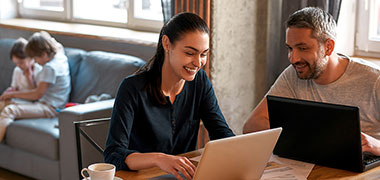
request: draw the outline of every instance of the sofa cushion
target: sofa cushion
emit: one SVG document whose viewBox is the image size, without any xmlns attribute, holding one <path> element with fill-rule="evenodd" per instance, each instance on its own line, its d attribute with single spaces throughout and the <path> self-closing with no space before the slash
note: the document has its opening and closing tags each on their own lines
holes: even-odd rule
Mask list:
<svg viewBox="0 0 380 180">
<path fill-rule="evenodd" d="M 83 60 L 80 64 L 76 79 L 72 87 L 71 98 L 71 102 L 76 102 L 83 103 L 88 96 L 93 95 L 99 95 L 103 93 L 109 94 L 114 98 L 120 82 L 124 78 L 138 70 L 142 66 L 146 63 L 146 62 L 139 58 L 132 56 L 114 53 L 105 52 L 101 51 L 93 51 L 86 54 Z"/>
<path fill-rule="evenodd" d="M 7 127 L 5 139 L 5 143 L 12 147 L 21 149 L 27 152 L 30 152 L 45 157 L 55 160 L 59 160 L 59 149 L 58 143 L 59 133 L 59 129 L 54 126 L 58 126 L 58 118 L 53 118 L 51 119 L 47 118 L 42 119 L 28 119 L 16 120 Z"/>
<path fill-rule="evenodd" d="M 1 79 L 0 86 L 0 94 L 7 88 L 10 86 L 14 67 L 15 67 L 15 64 L 11 61 L 10 56 L 10 50 L 13 45 L 13 44 L 15 41 L 15 39 L 0 39 L 0 75 Z"/>
<path fill-rule="evenodd" d="M 71 87 L 74 87 L 76 80 L 77 82 L 77 77 L 80 67 L 80 65 L 86 53 L 87 52 L 81 49 L 71 48 L 65 48 L 65 55 L 67 56 L 70 70 L 71 82 Z M 70 92 L 70 96 L 69 101 L 72 102 L 71 98 L 72 94 Z"/>
</svg>

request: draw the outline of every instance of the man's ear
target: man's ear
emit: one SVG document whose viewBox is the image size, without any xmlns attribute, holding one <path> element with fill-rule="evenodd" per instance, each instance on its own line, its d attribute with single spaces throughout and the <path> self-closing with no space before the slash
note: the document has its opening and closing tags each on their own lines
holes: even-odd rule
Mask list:
<svg viewBox="0 0 380 180">
<path fill-rule="evenodd" d="M 328 57 L 329 56 L 334 52 L 335 45 L 335 41 L 334 40 L 329 38 L 329 39 L 326 40 L 325 45 L 325 51 L 326 49 L 325 53 Z"/>
<path fill-rule="evenodd" d="M 162 38 L 162 44 L 165 52 L 168 52 L 170 49 L 171 43 L 170 42 L 170 38 L 169 40 L 168 36 L 164 35 Z"/>
</svg>

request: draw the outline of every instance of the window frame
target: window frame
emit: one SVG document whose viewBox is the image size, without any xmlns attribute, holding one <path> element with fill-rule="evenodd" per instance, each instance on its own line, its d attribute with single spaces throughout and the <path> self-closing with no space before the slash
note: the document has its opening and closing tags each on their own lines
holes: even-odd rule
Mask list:
<svg viewBox="0 0 380 180">
<path fill-rule="evenodd" d="M 358 1 L 357 2 L 357 21 L 355 29 L 356 29 L 355 44 L 355 54 L 374 57 L 380 57 L 380 39 L 376 40 L 375 39 L 371 39 L 371 26 L 373 26 L 373 24 L 371 24 L 371 13 L 373 13 L 374 8 L 376 8 L 373 4 L 375 0 L 366 0 L 362 1 L 360 0 Z"/>
<path fill-rule="evenodd" d="M 97 25 L 117 27 L 152 32 L 159 32 L 163 25 L 163 21 L 151 20 L 146 19 L 142 19 L 134 17 L 134 0 L 127 0 L 129 4 L 128 11 L 128 18 L 127 23 L 122 23 L 106 21 L 75 18 L 73 12 L 73 0 L 63 0 L 64 5 L 64 9 L 62 12 L 42 9 L 37 9 L 27 8 L 23 7 L 23 0 L 18 0 L 18 11 L 22 19 L 23 18 L 29 18 L 45 20 L 61 21 L 71 23 L 79 23 Z"/>
</svg>

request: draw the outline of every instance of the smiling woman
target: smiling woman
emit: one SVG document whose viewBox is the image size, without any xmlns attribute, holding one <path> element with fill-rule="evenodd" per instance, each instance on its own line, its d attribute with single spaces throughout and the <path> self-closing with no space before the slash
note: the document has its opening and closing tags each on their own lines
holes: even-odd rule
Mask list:
<svg viewBox="0 0 380 180">
<path fill-rule="evenodd" d="M 180 13 L 167 22 L 161 30 L 156 53 L 149 63 L 138 73 L 125 79 L 120 85 L 113 110 L 105 152 L 105 162 L 114 164 L 118 170 L 138 170 L 153 167 L 158 167 L 163 170 L 174 175 L 179 179 L 183 179 L 178 172 L 182 173 L 187 179 L 191 179 L 196 167 L 186 158 L 175 155 L 195 150 L 197 142 L 197 137 L 201 118 L 212 140 L 234 135 L 226 122 L 217 102 L 212 86 L 205 72 L 201 68 L 205 65 L 209 47 L 209 30 L 206 23 L 197 15 L 190 13 Z"/>
</svg>

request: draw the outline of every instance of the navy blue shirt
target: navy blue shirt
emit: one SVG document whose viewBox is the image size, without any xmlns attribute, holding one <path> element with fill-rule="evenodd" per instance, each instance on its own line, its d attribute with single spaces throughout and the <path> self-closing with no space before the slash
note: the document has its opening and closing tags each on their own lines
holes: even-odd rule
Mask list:
<svg viewBox="0 0 380 180">
<path fill-rule="evenodd" d="M 168 96 L 167 99 L 168 103 L 164 105 L 152 102 L 147 92 L 144 88 L 147 78 L 145 73 L 131 76 L 123 80 L 119 88 L 113 109 L 104 155 L 105 157 L 105 162 L 114 164 L 118 170 L 129 170 L 124 161 L 129 154 L 136 152 L 146 153 L 147 152 L 160 152 L 174 155 L 196 150 L 197 138 L 201 118 L 209 134 L 211 140 L 227 137 L 234 136 L 233 132 L 229 128 L 219 107 L 211 84 L 205 72 L 200 70 L 193 81 L 189 81 L 185 82 L 183 89 L 176 97 L 173 105 L 170 101 Z"/>
</svg>

